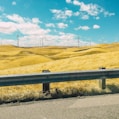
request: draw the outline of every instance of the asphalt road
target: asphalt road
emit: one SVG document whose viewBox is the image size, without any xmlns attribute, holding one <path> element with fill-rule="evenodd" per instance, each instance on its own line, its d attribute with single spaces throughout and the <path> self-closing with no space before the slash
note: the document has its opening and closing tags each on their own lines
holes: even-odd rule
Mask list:
<svg viewBox="0 0 119 119">
<path fill-rule="evenodd" d="M 63 99 L 59 99 L 51 100 L 41 101 L 26 103 L 19 104 L 1 105 L 0 108 L 0 119 L 119 119 L 119 94 L 113 94 L 111 95 L 94 96 L 86 97 L 82 97 Z"/>
</svg>

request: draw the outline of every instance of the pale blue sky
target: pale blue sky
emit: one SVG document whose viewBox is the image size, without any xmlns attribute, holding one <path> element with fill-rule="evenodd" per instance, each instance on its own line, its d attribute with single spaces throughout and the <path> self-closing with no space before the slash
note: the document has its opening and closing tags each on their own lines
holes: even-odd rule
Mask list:
<svg viewBox="0 0 119 119">
<path fill-rule="evenodd" d="M 21 43 L 27 44 L 27 45 L 37 43 L 41 44 L 42 40 L 43 40 L 44 44 L 48 45 L 52 45 L 59 44 L 61 45 L 65 44 L 76 45 L 78 37 L 79 39 L 80 37 L 80 43 L 86 42 L 103 43 L 107 42 L 108 43 L 115 42 L 119 41 L 119 9 L 118 4 L 119 6 L 119 0 L 0 0 L 0 39 L 1 43 L 14 43 L 17 38 L 17 34 Z"/>
</svg>

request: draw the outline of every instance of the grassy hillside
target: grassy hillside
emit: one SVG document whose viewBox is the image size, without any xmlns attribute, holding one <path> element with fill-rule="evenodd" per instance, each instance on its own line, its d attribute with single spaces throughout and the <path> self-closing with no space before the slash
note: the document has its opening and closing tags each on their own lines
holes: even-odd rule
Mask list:
<svg viewBox="0 0 119 119">
<path fill-rule="evenodd" d="M 104 45 L 99 45 L 91 47 L 68 48 L 66 47 L 54 47 L 34 48 L 17 48 L 12 46 L 13 50 L 14 51 L 10 50 L 6 51 L 4 55 L 1 53 L 4 53 L 0 51 L 0 74 L 12 74 L 27 73 L 31 73 L 40 72 L 45 69 L 49 69 L 49 70 L 54 72 L 58 71 L 62 71 L 81 70 L 86 70 L 97 69 L 102 66 L 108 68 L 118 68 L 119 66 L 119 44 L 108 44 Z M 5 46 L 5 50 L 6 49 L 12 48 L 9 46 Z M 4 46 L 2 46 L 2 49 L 4 49 Z"/>
<path fill-rule="evenodd" d="M 119 68 L 119 45 L 118 43 L 115 43 L 111 44 L 103 44 L 90 47 L 46 47 L 40 48 L 42 47 L 30 48 L 20 48 L 12 46 L 0 46 L 0 75 L 16 74 L 33 73 L 38 73 L 42 72 L 42 70 L 48 69 L 52 72 L 63 71 L 86 70 L 97 69 L 100 67 L 105 67 L 109 69 L 114 68 Z M 12 97 L 21 93 L 21 92 L 25 95 L 23 96 L 28 95 L 26 96 L 32 95 L 31 98 L 34 94 L 36 97 L 40 94 L 38 92 L 40 88 L 41 90 L 41 85 L 29 85 L 31 86 L 10 87 L 8 87 L 0 88 L 0 92 L 1 94 L 0 99 L 3 100 L 5 96 L 6 96 L 10 98 L 9 94 Z M 69 87 L 74 89 L 75 88 L 82 90 L 86 92 L 90 92 L 93 90 L 100 92 L 101 91 L 98 87 L 98 85 L 97 81 L 81 81 L 79 82 L 75 82 L 55 83 L 50 86 L 53 88 L 59 88 L 63 90 L 64 92 L 69 90 Z M 108 80 L 107 83 L 107 88 L 104 92 L 111 92 L 113 87 L 114 91 L 119 85 L 119 79 L 114 79 L 116 80 Z M 29 93 L 29 88 L 30 89 L 30 95 Z M 36 92 L 34 93 L 31 94 L 31 92 Z"/>
</svg>

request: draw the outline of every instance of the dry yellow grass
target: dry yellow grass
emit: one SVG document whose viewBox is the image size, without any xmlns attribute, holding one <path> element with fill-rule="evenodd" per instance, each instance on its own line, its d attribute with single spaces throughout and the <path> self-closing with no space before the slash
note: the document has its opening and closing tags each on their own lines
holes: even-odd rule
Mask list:
<svg viewBox="0 0 119 119">
<path fill-rule="evenodd" d="M 58 47 L 28 48 L 19 48 L 12 46 L 1 46 L 0 49 L 0 74 L 3 75 L 16 74 L 37 73 L 41 73 L 43 69 L 48 69 L 52 72 L 64 71 L 85 70 L 97 69 L 100 67 L 105 67 L 109 69 L 114 68 L 119 68 L 119 45 L 118 43 L 112 44 L 106 44 L 98 45 L 91 47 L 69 47 L 71 48 L 63 47 Z M 0 100 L 17 100 L 28 98 L 34 98 L 32 97 L 38 98 L 40 94 L 39 95 L 39 90 L 41 90 L 41 85 L 36 85 L 23 86 L 15 87 L 17 86 L 11 87 L 1 87 L 0 90 Z M 52 89 L 56 88 L 60 88 L 64 92 L 70 92 L 68 89 L 69 87 L 73 89 L 74 88 L 90 93 L 91 92 L 103 92 L 99 88 L 97 81 L 78 81 L 76 82 L 55 83 L 51 84 Z M 108 80 L 107 83 L 107 88 L 104 92 L 113 92 L 118 90 L 119 83 L 119 79 L 115 79 L 113 80 Z M 114 91 L 111 90 L 113 89 Z"/>
<path fill-rule="evenodd" d="M 51 59 L 43 56 L 37 55 L 29 55 L 27 56 L 13 56 L 8 58 L 10 59 L 1 60 L 0 64 L 0 68 L 1 70 L 15 67 L 25 66 L 29 65 L 38 64 L 46 62 L 53 61 Z"/>
</svg>

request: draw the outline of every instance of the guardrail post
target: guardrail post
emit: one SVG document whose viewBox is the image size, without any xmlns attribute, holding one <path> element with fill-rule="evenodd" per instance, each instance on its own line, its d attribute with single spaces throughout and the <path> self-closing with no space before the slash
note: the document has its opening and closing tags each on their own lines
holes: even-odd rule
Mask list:
<svg viewBox="0 0 119 119">
<path fill-rule="evenodd" d="M 50 92 L 50 83 L 43 83 L 43 87 L 42 85 L 43 88 L 42 89 L 43 93 L 48 92 Z M 42 70 L 42 73 L 47 73 L 51 71 L 48 70 Z"/>
<path fill-rule="evenodd" d="M 106 87 L 106 79 L 107 78 L 103 77 L 99 80 L 99 86 L 101 89 L 105 89 Z M 105 70 L 107 68 L 103 67 L 98 68 L 101 70 Z"/>
</svg>

